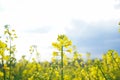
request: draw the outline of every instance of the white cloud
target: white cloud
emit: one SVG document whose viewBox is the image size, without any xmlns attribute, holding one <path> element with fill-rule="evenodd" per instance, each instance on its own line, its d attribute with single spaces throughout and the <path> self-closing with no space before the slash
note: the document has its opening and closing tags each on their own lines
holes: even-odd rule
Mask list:
<svg viewBox="0 0 120 80">
<path fill-rule="evenodd" d="M 4 6 L 5 10 L 3 13 L 2 18 L 4 18 L 8 23 L 17 24 L 15 25 L 20 25 L 20 27 L 27 27 L 35 26 L 39 25 L 39 27 L 44 26 L 64 27 L 65 27 L 69 24 L 72 19 L 79 19 L 90 22 L 92 21 L 105 20 L 111 19 L 119 17 L 119 15 L 120 11 L 114 9 L 114 5 L 113 7 L 114 2 L 113 1 L 115 0 L 83 0 L 63 0 L 59 1 L 53 0 L 16 0 L 10 0 L 12 1 L 6 0 L 2 0 L 3 8 Z"/>
</svg>

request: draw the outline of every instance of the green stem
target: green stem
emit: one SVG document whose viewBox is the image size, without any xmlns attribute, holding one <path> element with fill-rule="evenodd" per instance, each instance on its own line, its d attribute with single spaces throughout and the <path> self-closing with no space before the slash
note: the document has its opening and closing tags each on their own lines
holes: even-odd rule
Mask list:
<svg viewBox="0 0 120 80">
<path fill-rule="evenodd" d="M 4 80 L 6 80 L 6 73 L 4 67 L 4 61 L 2 57 L 2 68 L 4 76 L 3 75 Z"/>
<path fill-rule="evenodd" d="M 10 39 L 10 65 L 9 76 L 9 80 L 11 79 L 11 75 L 12 67 L 11 55 L 12 54 L 11 51 L 11 36 Z"/>
<path fill-rule="evenodd" d="M 61 48 L 61 80 L 64 80 L 63 75 L 63 45 Z"/>
</svg>

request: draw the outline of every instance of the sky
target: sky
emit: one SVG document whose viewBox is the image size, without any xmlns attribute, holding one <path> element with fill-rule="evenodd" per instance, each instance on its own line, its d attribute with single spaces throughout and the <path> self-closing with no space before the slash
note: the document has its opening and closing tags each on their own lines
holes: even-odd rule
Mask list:
<svg viewBox="0 0 120 80">
<path fill-rule="evenodd" d="M 16 56 L 19 60 L 21 55 L 25 55 L 29 56 L 29 46 L 32 45 L 37 45 L 38 50 L 40 54 L 40 60 L 43 61 L 50 61 L 52 52 L 54 50 L 51 45 L 52 42 L 56 41 L 57 35 L 60 34 L 66 34 L 72 41 L 74 46 L 75 44 L 76 46 L 78 51 L 84 55 L 85 53 L 89 52 L 91 53 L 93 58 L 95 57 L 99 57 L 109 49 L 113 49 L 119 52 L 120 54 L 120 44 L 119 46 L 120 40 L 120 35 L 118 32 L 118 23 L 120 20 L 120 0 L 0 0 L 0 26 L 2 27 L 7 24 L 9 24 L 11 28 L 15 29 L 18 36 L 18 37 L 15 41 L 15 42 L 17 46 L 17 51 Z"/>
</svg>

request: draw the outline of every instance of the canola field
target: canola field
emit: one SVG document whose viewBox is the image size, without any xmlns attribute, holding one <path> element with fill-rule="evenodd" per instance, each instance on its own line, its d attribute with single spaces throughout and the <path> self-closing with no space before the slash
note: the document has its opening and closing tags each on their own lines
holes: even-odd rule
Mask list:
<svg viewBox="0 0 120 80">
<path fill-rule="evenodd" d="M 106 51 L 106 53 L 101 56 L 102 58 L 98 59 L 100 58 L 91 59 L 90 56 L 93 56 L 88 53 L 86 55 L 86 59 L 84 59 L 80 53 L 76 50 L 75 46 L 72 45 L 72 41 L 65 35 L 58 35 L 58 37 L 55 42 L 51 42 L 52 46 L 53 46 L 54 50 L 52 54 L 51 62 L 46 62 L 48 61 L 42 62 L 40 62 L 36 59 L 38 58 L 33 58 L 32 61 L 27 60 L 25 57 L 26 56 L 22 56 L 20 60 L 16 61 L 18 60 L 15 58 L 16 45 L 14 43 L 14 39 L 18 38 L 17 37 L 15 30 L 11 30 L 7 27 L 9 26 L 5 26 L 4 35 L 4 40 L 2 36 L 1 35 L 0 42 L 0 80 L 120 80 L 120 56 L 118 52 L 114 50 L 110 50 Z M 30 54 L 32 54 L 35 50 L 35 46 L 31 46 L 30 49 Z M 70 57 L 67 54 L 73 55 Z"/>
</svg>

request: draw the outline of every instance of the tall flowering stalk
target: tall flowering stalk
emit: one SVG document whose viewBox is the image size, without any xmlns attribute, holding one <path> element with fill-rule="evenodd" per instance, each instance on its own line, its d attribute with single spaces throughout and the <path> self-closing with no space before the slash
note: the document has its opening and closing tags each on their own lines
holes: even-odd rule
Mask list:
<svg viewBox="0 0 120 80">
<path fill-rule="evenodd" d="M 63 77 L 64 74 L 63 65 L 64 67 L 63 62 L 64 51 L 66 48 L 66 51 L 71 52 L 71 49 L 68 47 L 72 45 L 72 41 L 68 39 L 69 38 L 65 35 L 58 35 L 57 42 L 53 42 L 52 45 L 52 46 L 58 50 L 59 52 L 60 50 L 61 55 L 60 53 L 61 57 L 61 68 L 60 66 L 61 72 L 61 80 L 64 80 L 64 75 Z"/>
<path fill-rule="evenodd" d="M 12 70 L 12 62 L 13 62 L 15 58 L 13 57 L 14 55 L 15 49 L 16 51 L 16 46 L 14 45 L 12 45 L 12 41 L 16 38 L 17 38 L 17 36 L 15 32 L 15 30 L 11 30 L 9 29 L 9 25 L 5 25 L 4 27 L 5 27 L 4 35 L 6 35 L 6 43 L 10 46 L 8 47 L 9 55 L 9 66 L 10 70 L 9 71 L 9 80 L 11 79 L 11 76 L 12 72 L 11 74 Z"/>
</svg>

